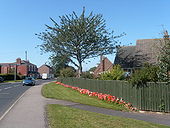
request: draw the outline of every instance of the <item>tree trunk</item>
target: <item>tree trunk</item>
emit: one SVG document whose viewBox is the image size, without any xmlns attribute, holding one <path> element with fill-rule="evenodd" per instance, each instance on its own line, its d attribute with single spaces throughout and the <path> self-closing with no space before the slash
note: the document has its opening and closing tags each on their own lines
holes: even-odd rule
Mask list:
<svg viewBox="0 0 170 128">
<path fill-rule="evenodd" d="M 78 74 L 78 78 L 80 78 L 82 73 L 82 64 L 83 63 L 79 62 Z"/>
</svg>

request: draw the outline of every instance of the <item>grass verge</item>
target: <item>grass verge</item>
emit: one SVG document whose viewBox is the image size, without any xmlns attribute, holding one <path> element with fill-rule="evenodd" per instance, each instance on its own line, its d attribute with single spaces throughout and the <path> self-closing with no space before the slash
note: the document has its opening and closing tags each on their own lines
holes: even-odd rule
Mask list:
<svg viewBox="0 0 170 128">
<path fill-rule="evenodd" d="M 49 83 L 51 84 L 46 84 L 48 85 L 43 86 L 42 90 L 42 94 L 44 97 L 57 99 L 71 101 L 83 104 L 94 106 L 106 108 L 108 108 L 121 111 L 128 111 L 127 108 L 126 108 L 122 105 L 121 105 L 114 103 L 109 103 L 105 101 L 99 100 L 98 99 L 94 97 L 90 97 L 86 95 L 81 94 L 78 92 L 69 88 L 64 87 L 60 85 L 58 85 L 54 83 Z"/>
<path fill-rule="evenodd" d="M 102 114 L 95 113 L 73 108 L 63 106 L 59 105 L 48 105 L 47 108 L 47 114 L 49 121 L 50 128 L 170 128 L 167 126 L 154 124 L 143 121 L 136 120 L 127 118 L 116 117 Z"/>
<path fill-rule="evenodd" d="M 7 80 L 9 81 L 4 81 L 4 83 L 8 83 L 15 82 L 22 82 L 22 80 L 14 80 L 16 81 L 12 80 Z"/>
</svg>

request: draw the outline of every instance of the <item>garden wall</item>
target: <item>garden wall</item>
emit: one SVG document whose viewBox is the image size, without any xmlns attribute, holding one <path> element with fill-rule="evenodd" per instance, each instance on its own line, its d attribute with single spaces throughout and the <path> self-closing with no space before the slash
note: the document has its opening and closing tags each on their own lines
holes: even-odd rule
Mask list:
<svg viewBox="0 0 170 128">
<path fill-rule="evenodd" d="M 138 109 L 152 111 L 157 111 L 170 112 L 170 85 L 168 85 L 165 83 L 148 83 L 147 86 L 138 88 L 134 87 L 130 84 L 127 82 L 123 81 L 95 80 L 79 78 L 58 78 L 58 81 L 62 82 L 62 83 L 81 88 L 88 89 L 91 91 L 104 93 L 106 94 L 110 94 L 117 97 L 122 98 L 127 102 L 129 102 L 133 104 L 133 106 L 137 107 Z"/>
</svg>

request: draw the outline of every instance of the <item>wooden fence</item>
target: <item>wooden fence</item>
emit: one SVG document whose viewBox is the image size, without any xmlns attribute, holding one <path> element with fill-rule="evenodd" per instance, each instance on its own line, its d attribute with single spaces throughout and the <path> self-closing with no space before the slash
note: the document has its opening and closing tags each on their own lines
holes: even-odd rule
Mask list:
<svg viewBox="0 0 170 128">
<path fill-rule="evenodd" d="M 133 106 L 134 106 L 141 110 L 155 111 L 170 112 L 170 85 L 168 85 L 165 83 L 148 83 L 147 86 L 138 88 L 134 87 L 127 82 L 123 81 L 118 81 L 94 80 L 79 78 L 58 78 L 58 81 L 73 86 L 91 90 L 91 91 L 104 93 L 106 94 L 110 94 L 117 97 L 122 98 L 127 102 L 129 102 L 133 104 Z"/>
</svg>

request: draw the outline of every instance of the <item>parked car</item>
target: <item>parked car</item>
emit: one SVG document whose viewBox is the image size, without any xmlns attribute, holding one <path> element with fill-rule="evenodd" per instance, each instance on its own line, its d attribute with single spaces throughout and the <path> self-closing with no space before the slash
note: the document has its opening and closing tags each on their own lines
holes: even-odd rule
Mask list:
<svg viewBox="0 0 170 128">
<path fill-rule="evenodd" d="M 0 82 L 3 82 L 4 80 L 4 78 L 2 77 L 0 77 Z"/>
<path fill-rule="evenodd" d="M 35 79 L 32 77 L 26 77 L 23 81 L 23 86 L 26 85 L 30 85 L 34 86 L 35 84 Z"/>
</svg>

